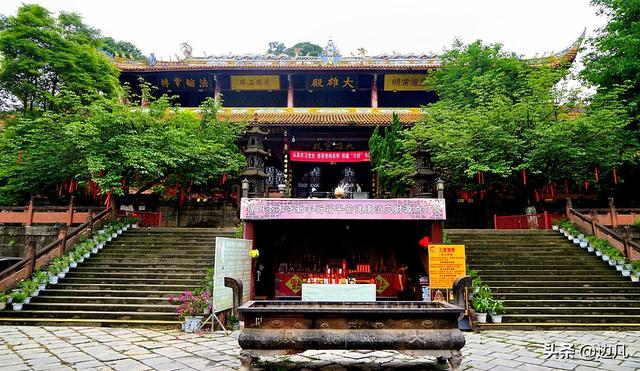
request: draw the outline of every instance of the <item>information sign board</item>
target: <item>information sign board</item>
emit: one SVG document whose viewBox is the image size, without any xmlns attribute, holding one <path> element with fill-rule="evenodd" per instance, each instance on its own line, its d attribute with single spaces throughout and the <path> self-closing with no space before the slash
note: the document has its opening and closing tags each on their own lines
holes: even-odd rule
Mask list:
<svg viewBox="0 0 640 371">
<path fill-rule="evenodd" d="M 252 247 L 252 240 L 247 240 L 222 237 L 216 237 L 215 262 L 214 280 L 213 285 L 213 301 L 215 308 L 215 312 L 223 311 L 232 308 L 233 304 L 233 300 L 232 289 L 224 286 L 224 277 L 231 277 L 242 281 L 243 287 L 243 302 L 247 302 L 250 297 L 251 273 L 251 262 L 250 251 Z"/>
<path fill-rule="evenodd" d="M 454 280 L 459 277 L 466 275 L 465 245 L 451 245 L 431 244 L 428 248 L 429 270 L 429 283 L 430 289 L 452 289 Z"/>
</svg>

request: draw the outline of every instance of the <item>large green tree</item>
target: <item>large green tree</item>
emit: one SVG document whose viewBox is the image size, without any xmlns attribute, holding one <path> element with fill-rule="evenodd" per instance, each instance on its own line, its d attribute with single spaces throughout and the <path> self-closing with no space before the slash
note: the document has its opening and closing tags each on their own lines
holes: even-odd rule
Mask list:
<svg viewBox="0 0 640 371">
<path fill-rule="evenodd" d="M 572 93 L 558 88 L 558 82 L 567 71 L 563 66 L 533 65 L 508 53 L 504 53 L 499 45 L 484 45 L 477 42 L 466 46 L 457 44 L 443 55 L 443 67 L 427 77 L 427 84 L 433 87 L 441 99 L 436 103 L 426 107 L 424 120 L 413 127 L 408 137 L 430 149 L 435 166 L 448 182 L 457 188 L 506 189 L 516 190 L 523 187 L 522 170 L 528 174 L 528 183 L 531 189 L 555 180 L 568 179 L 578 181 L 593 180 L 596 166 L 602 174 L 632 158 L 638 142 L 628 132 L 629 117 L 624 110 L 624 101 L 611 101 L 611 96 L 576 102 Z"/>
<path fill-rule="evenodd" d="M 61 13 L 56 19 L 44 8 L 38 5 L 22 5 L 14 16 L 7 17 L 0 32 L 0 53 L 3 57 L 0 66 L 0 87 L 17 97 L 22 104 L 24 112 L 55 110 L 58 97 L 65 92 L 73 92 L 85 105 L 97 99 L 114 97 L 119 93 L 118 72 L 105 55 L 96 48 L 99 43 L 99 32 L 83 24 L 79 15 L 71 13 Z"/>
<path fill-rule="evenodd" d="M 599 93 L 608 93 L 614 91 L 621 93 L 621 97 L 627 101 L 628 109 L 636 119 L 640 111 L 640 2 L 635 0 L 631 1 L 609 0 L 591 0 L 592 5 L 598 7 L 598 13 L 608 18 L 607 24 L 597 31 L 597 35 L 589 40 L 592 50 L 585 56 L 585 68 L 582 72 L 582 76 L 589 82 L 597 87 Z M 618 89 L 622 86 L 626 87 L 625 91 Z"/>
<path fill-rule="evenodd" d="M 17 117 L 6 122 L 0 140 L 0 204 L 24 203 L 30 195 L 39 193 L 53 196 L 56 184 L 72 178 L 85 187 L 89 181 L 96 182 L 103 194 L 122 195 L 127 187 L 135 187 L 141 192 L 154 186 L 179 184 L 196 186 L 216 183 L 223 174 L 236 174 L 243 168 L 245 161 L 235 143 L 244 130 L 244 125 L 218 120 L 219 103 L 210 98 L 200 106 L 198 113 L 172 106 L 168 97 L 164 96 L 154 101 L 147 87 L 142 88 L 146 100 L 150 102 L 146 108 L 135 105 L 123 105 L 109 101 L 98 101 L 87 107 L 81 107 L 79 99 L 75 101 L 77 109 L 66 113 L 47 113 L 37 118 Z"/>
</svg>

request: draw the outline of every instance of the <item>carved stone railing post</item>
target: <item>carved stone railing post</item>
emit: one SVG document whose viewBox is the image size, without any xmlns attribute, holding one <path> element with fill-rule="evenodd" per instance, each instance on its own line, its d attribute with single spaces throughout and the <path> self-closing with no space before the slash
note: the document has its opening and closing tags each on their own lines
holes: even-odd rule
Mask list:
<svg viewBox="0 0 640 371">
<path fill-rule="evenodd" d="M 617 213 L 614 202 L 614 198 L 609 196 L 608 200 L 609 214 L 610 212 L 611 222 L 612 228 L 618 228 L 618 222 Z"/>
<path fill-rule="evenodd" d="M 30 240 L 26 251 L 26 258 L 29 260 L 25 268 L 25 276 L 26 278 L 30 277 L 35 269 L 36 261 L 36 242 L 32 240 L 31 242 Z"/>
<path fill-rule="evenodd" d="M 631 232 L 629 226 L 624 226 L 623 228 L 622 237 L 623 249 L 623 253 L 625 258 L 630 259 L 631 257 L 631 245 L 630 247 Z"/>
<path fill-rule="evenodd" d="M 591 224 L 591 234 L 595 236 L 597 238 L 599 238 L 598 229 L 596 225 L 596 224 L 598 220 L 598 215 L 596 210 L 592 210 L 590 214 Z"/>
</svg>

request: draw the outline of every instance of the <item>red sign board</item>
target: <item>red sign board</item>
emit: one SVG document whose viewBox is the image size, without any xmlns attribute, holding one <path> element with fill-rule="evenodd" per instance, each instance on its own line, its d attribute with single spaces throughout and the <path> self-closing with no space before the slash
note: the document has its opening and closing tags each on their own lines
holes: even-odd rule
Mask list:
<svg viewBox="0 0 640 371">
<path fill-rule="evenodd" d="M 290 156 L 290 161 L 307 162 L 370 162 L 369 151 L 342 151 L 338 152 L 318 151 L 305 151 L 293 150 L 289 152 Z"/>
</svg>

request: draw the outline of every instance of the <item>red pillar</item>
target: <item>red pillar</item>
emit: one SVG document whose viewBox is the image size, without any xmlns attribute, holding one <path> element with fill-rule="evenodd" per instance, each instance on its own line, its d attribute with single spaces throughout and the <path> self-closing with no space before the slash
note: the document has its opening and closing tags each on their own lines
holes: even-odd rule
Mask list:
<svg viewBox="0 0 640 371">
<path fill-rule="evenodd" d="M 256 248 L 255 243 L 255 239 L 253 222 L 249 221 L 243 221 L 243 239 L 245 239 L 253 241 L 252 246 L 253 250 Z M 255 284 L 254 286 L 255 278 L 255 260 L 251 258 L 251 282 L 242 284 L 249 284 L 250 290 L 250 300 L 254 300 L 255 296 Z"/>
<path fill-rule="evenodd" d="M 377 74 L 374 74 L 372 77 L 371 99 L 371 108 L 378 108 L 378 100 L 377 79 Z"/>
<path fill-rule="evenodd" d="M 288 84 L 287 103 L 287 108 L 293 108 L 294 106 L 294 92 L 292 80 L 292 75 L 288 73 L 287 78 Z"/>
<path fill-rule="evenodd" d="M 443 222 L 439 221 L 435 221 L 431 223 L 431 234 L 430 239 L 432 243 L 437 244 L 442 243 L 443 229 Z"/>
</svg>

